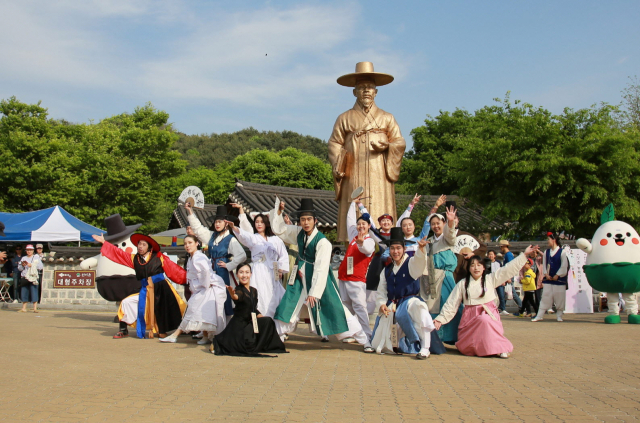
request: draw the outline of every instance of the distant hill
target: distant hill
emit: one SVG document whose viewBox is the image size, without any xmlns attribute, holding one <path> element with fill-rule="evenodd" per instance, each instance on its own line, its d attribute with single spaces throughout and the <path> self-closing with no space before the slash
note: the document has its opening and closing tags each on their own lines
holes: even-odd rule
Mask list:
<svg viewBox="0 0 640 423">
<path fill-rule="evenodd" d="M 236 157 L 254 149 L 264 149 L 277 152 L 289 147 L 293 147 L 317 157 L 326 162 L 328 161 L 327 143 L 318 138 L 307 136 L 291 131 L 259 131 L 251 127 L 232 133 L 189 135 L 179 133 L 180 137 L 173 148 L 181 153 L 183 159 L 187 160 L 192 167 L 204 166 L 211 169 L 220 163 L 229 162 Z"/>
</svg>

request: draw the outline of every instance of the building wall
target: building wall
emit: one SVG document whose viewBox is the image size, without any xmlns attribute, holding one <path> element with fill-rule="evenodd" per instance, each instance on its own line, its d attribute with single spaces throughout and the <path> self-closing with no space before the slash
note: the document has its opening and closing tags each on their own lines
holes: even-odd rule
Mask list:
<svg viewBox="0 0 640 423">
<path fill-rule="evenodd" d="M 78 261 L 74 263 L 50 262 L 44 261 L 41 305 L 47 308 L 74 310 L 105 311 L 110 311 L 117 312 L 118 308 L 118 303 L 108 301 L 101 297 L 96 288 L 83 288 L 79 289 L 67 288 L 54 288 L 54 270 L 75 271 L 81 271 Z M 179 294 L 184 298 L 182 286 L 173 284 Z"/>
</svg>

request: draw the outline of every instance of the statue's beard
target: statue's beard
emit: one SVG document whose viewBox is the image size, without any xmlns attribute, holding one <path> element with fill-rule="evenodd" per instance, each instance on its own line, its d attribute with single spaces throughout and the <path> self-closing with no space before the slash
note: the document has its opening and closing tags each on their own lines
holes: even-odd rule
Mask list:
<svg viewBox="0 0 640 423">
<path fill-rule="evenodd" d="M 367 109 L 370 108 L 374 101 L 375 100 L 371 97 L 367 97 L 367 98 L 364 97 L 360 99 L 360 102 L 363 107 Z"/>
</svg>

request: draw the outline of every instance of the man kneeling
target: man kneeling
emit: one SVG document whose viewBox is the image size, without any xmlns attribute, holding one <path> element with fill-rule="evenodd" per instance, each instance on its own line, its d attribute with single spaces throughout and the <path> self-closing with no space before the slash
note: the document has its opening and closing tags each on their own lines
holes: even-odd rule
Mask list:
<svg viewBox="0 0 640 423">
<path fill-rule="evenodd" d="M 406 248 L 405 244 L 414 242 L 405 240 L 401 228 L 392 228 L 390 238 L 387 242 L 389 246 L 390 256 L 393 261 L 385 267 L 381 273 L 377 294 L 377 307 L 380 313 L 377 319 L 373 337 L 372 346 L 378 353 L 391 352 L 415 354 L 417 359 L 426 359 L 431 353 L 440 354 L 444 353 L 445 349 L 438 337 L 426 303 L 420 296 L 420 279 L 427 264 L 426 237 L 418 241 L 418 249 L 413 257 L 409 257 L 405 252 Z M 397 334 L 397 325 L 402 333 Z"/>
</svg>

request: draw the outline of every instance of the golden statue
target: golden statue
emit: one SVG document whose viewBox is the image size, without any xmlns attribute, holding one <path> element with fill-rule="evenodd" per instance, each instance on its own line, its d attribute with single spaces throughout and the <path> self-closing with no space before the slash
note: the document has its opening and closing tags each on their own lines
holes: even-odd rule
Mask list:
<svg viewBox="0 0 640 423">
<path fill-rule="evenodd" d="M 353 190 L 358 187 L 364 187 L 363 202 L 374 220 L 386 213 L 391 214 L 396 219 L 396 208 L 394 184 L 398 179 L 402 160 L 406 144 L 393 115 L 378 108 L 374 102 L 377 92 L 377 87 L 391 83 L 395 79 L 391 75 L 375 72 L 371 62 L 361 62 L 356 64 L 356 72 L 344 75 L 337 79 L 338 84 L 349 87 L 354 87 L 353 93 L 357 99 L 353 108 L 340 115 L 337 119 L 328 143 L 329 158 L 333 171 L 336 199 L 339 203 L 338 222 L 338 241 L 347 241 L 346 217 L 349 207 Z"/>
</svg>

